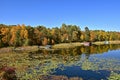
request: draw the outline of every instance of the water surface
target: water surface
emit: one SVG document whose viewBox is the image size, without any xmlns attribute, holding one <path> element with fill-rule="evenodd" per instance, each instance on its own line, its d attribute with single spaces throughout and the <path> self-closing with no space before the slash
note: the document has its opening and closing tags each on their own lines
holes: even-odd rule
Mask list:
<svg viewBox="0 0 120 80">
<path fill-rule="evenodd" d="M 115 75 L 111 75 L 114 74 L 119 75 L 120 73 L 120 45 L 94 45 L 92 46 L 83 46 L 71 48 L 48 51 L 49 50 L 40 50 L 35 52 L 25 53 L 18 53 L 14 52 L 12 53 L 8 53 L 0 54 L 0 67 L 5 66 L 15 67 L 16 69 L 16 73 L 18 78 L 23 79 L 35 79 L 46 78 L 47 80 L 47 77 L 50 78 L 50 76 L 64 76 L 68 78 L 77 77 L 81 78 L 84 80 L 102 80 L 100 79 L 106 80 L 110 77 Z"/>
</svg>

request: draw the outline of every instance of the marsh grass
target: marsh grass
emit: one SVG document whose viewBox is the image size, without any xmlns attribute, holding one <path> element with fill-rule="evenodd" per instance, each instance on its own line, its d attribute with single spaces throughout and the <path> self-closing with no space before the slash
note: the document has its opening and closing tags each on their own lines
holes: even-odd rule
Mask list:
<svg viewBox="0 0 120 80">
<path fill-rule="evenodd" d="M 101 72 L 98 70 L 105 70 L 110 72 L 111 71 L 119 71 L 120 69 L 119 58 L 118 60 L 115 58 L 106 58 L 108 57 L 103 58 L 99 58 L 95 56 L 93 56 L 91 57 L 90 55 L 96 54 L 96 51 L 102 50 L 104 51 L 97 52 L 102 55 L 102 53 L 108 51 L 107 49 L 109 49 L 110 47 L 106 48 L 110 45 L 99 45 L 101 46 L 95 46 L 90 49 L 93 50 L 97 50 L 92 52 L 94 52 L 95 53 L 90 53 L 89 47 L 79 46 L 81 47 L 70 48 L 64 49 L 60 49 L 60 51 L 43 51 L 45 50 L 38 52 L 40 51 L 36 52 L 33 51 L 38 49 L 37 46 L 18 47 L 17 46 L 16 50 L 31 51 L 33 52 L 29 53 L 5 53 L 7 54 L 1 53 L 0 56 L 0 68 L 1 68 L 6 65 L 9 67 L 15 67 L 16 69 L 16 74 L 18 79 L 23 80 L 39 80 L 40 76 L 43 75 L 52 75 L 53 72 L 54 74 L 55 69 L 62 69 L 62 71 L 65 70 L 64 65 L 65 67 L 68 66 L 80 66 L 78 67 L 85 71 L 87 70 L 92 72 L 96 71 Z M 109 80 L 119 80 L 119 74 L 117 74 L 109 73 L 111 74 Z M 115 50 L 119 48 L 120 46 L 118 45 L 111 45 L 111 50 Z M 68 80 L 80 80 L 80 78 L 75 78 L 75 77 L 71 79 L 65 78 Z M 74 44 L 75 46 L 79 44 L 80 43 L 73 43 L 75 44 L 70 43 L 72 47 Z M 57 78 L 58 80 L 59 78 L 57 75 L 53 80 Z M 66 77 L 66 75 L 64 75 L 63 78 Z M 0 72 L 1 75 L 3 73 L 1 72 Z M 107 48 L 106 50 L 104 49 Z M 63 64 L 64 66 L 62 66 Z M 109 77 L 108 75 L 107 77 Z M 5 48 L 4 49 L 5 51 Z M 95 49 L 96 48 L 98 49 Z M 84 50 L 81 50 L 82 49 Z M 82 54 L 83 53 L 85 54 Z M 114 78 L 116 79 L 113 79 Z"/>
<path fill-rule="evenodd" d="M 83 44 L 79 42 L 75 42 L 77 43 L 66 43 L 56 44 L 51 47 L 53 48 L 71 48 L 77 46 L 82 46 Z"/>
<path fill-rule="evenodd" d="M 76 42 L 74 43 L 62 43 L 53 45 L 52 48 L 56 49 L 57 48 L 70 48 L 78 46 L 83 46 L 84 43 L 82 42 Z M 93 45 L 104 45 L 105 43 L 105 41 L 100 41 L 96 42 L 92 42 Z M 120 41 L 109 41 L 109 44 L 120 44 Z"/>
</svg>

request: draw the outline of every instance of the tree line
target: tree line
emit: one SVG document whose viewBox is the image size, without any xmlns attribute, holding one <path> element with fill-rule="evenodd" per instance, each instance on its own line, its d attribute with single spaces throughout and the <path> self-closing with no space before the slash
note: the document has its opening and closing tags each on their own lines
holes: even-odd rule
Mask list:
<svg viewBox="0 0 120 80">
<path fill-rule="evenodd" d="M 37 27 L 27 26 L 23 24 L 21 25 L 17 24 L 19 25 L 10 25 L 0 24 L 0 47 L 14 46 L 15 47 L 19 46 L 38 45 L 45 45 L 49 44 L 52 45 L 58 43 L 63 43 L 78 42 L 82 42 L 87 41 L 91 42 L 100 41 L 107 41 L 120 40 L 120 32 L 112 31 L 96 30 L 89 30 L 88 26 L 87 28 L 86 26 L 85 29 L 86 30 L 82 31 L 79 26 L 75 25 L 70 25 L 62 24 L 60 28 L 56 27 L 52 28 L 53 29 L 47 28 L 44 26 L 35 26 Z"/>
</svg>

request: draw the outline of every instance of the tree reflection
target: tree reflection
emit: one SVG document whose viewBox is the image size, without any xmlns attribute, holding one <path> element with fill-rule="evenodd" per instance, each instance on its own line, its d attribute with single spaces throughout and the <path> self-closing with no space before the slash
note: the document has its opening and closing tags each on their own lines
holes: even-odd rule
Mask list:
<svg viewBox="0 0 120 80">
<path fill-rule="evenodd" d="M 99 59 L 95 57 L 91 60 L 90 57 L 93 54 L 101 54 L 110 50 L 115 50 L 120 49 L 120 45 L 102 45 L 96 46 L 98 45 L 94 45 L 92 46 L 83 46 L 72 48 L 63 49 L 55 50 L 50 50 L 52 51 L 46 50 L 39 50 L 34 52 L 26 53 L 10 53 L 9 55 L 7 54 L 0 54 L 0 67 L 1 69 L 6 66 L 15 67 L 16 69 L 16 73 L 18 78 L 21 79 L 39 79 L 41 75 L 50 75 L 55 72 L 56 72 L 56 69 L 60 69 L 63 70 L 66 68 L 63 66 L 78 66 L 83 70 L 106 70 L 119 71 L 120 69 L 120 62 L 115 59 Z M 2 72 L 1 70 L 0 73 Z"/>
</svg>

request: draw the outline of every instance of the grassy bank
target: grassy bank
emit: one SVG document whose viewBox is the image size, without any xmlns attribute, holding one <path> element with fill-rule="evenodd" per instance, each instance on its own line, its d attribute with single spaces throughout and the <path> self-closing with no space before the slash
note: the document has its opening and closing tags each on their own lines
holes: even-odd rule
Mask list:
<svg viewBox="0 0 120 80">
<path fill-rule="evenodd" d="M 104 41 L 97 41 L 99 42 L 94 42 L 91 44 L 99 45 L 103 45 L 104 43 Z M 120 41 L 109 41 L 109 44 L 120 44 Z"/>
<path fill-rule="evenodd" d="M 82 46 L 83 44 L 83 42 L 79 43 L 81 42 L 76 42 L 74 43 L 62 43 L 53 45 L 52 49 L 53 48 L 56 48 L 54 49 L 59 48 L 69 48 L 77 46 Z M 92 44 L 99 45 L 103 45 L 104 43 L 104 41 L 99 41 L 101 42 L 92 42 Z M 120 41 L 109 41 L 109 44 L 120 44 Z"/>
<path fill-rule="evenodd" d="M 82 46 L 83 44 L 84 43 L 77 42 L 75 43 L 62 43 L 53 45 L 52 48 L 71 48 L 77 46 Z"/>
<path fill-rule="evenodd" d="M 21 46 L 23 47 L 18 47 L 14 49 L 14 47 L 12 47 L 0 48 L 0 53 L 4 53 L 17 52 L 26 52 L 37 51 L 38 50 L 38 46 Z"/>
<path fill-rule="evenodd" d="M 7 53 L 15 51 L 18 52 L 28 52 L 37 51 L 38 50 L 38 46 L 36 45 L 34 46 L 26 46 L 18 47 L 15 49 L 12 47 L 0 48 L 0 53 Z M 78 42 L 74 42 L 76 43 L 64 43 L 56 44 L 51 47 L 54 49 L 66 48 L 70 48 L 78 46 L 82 46 L 83 45 L 83 41 L 82 43 Z M 100 42 L 102 41 L 98 42 L 92 42 L 92 44 L 99 45 L 103 45 L 104 43 L 104 41 Z M 109 41 L 109 44 L 120 44 L 120 41 Z"/>
</svg>

